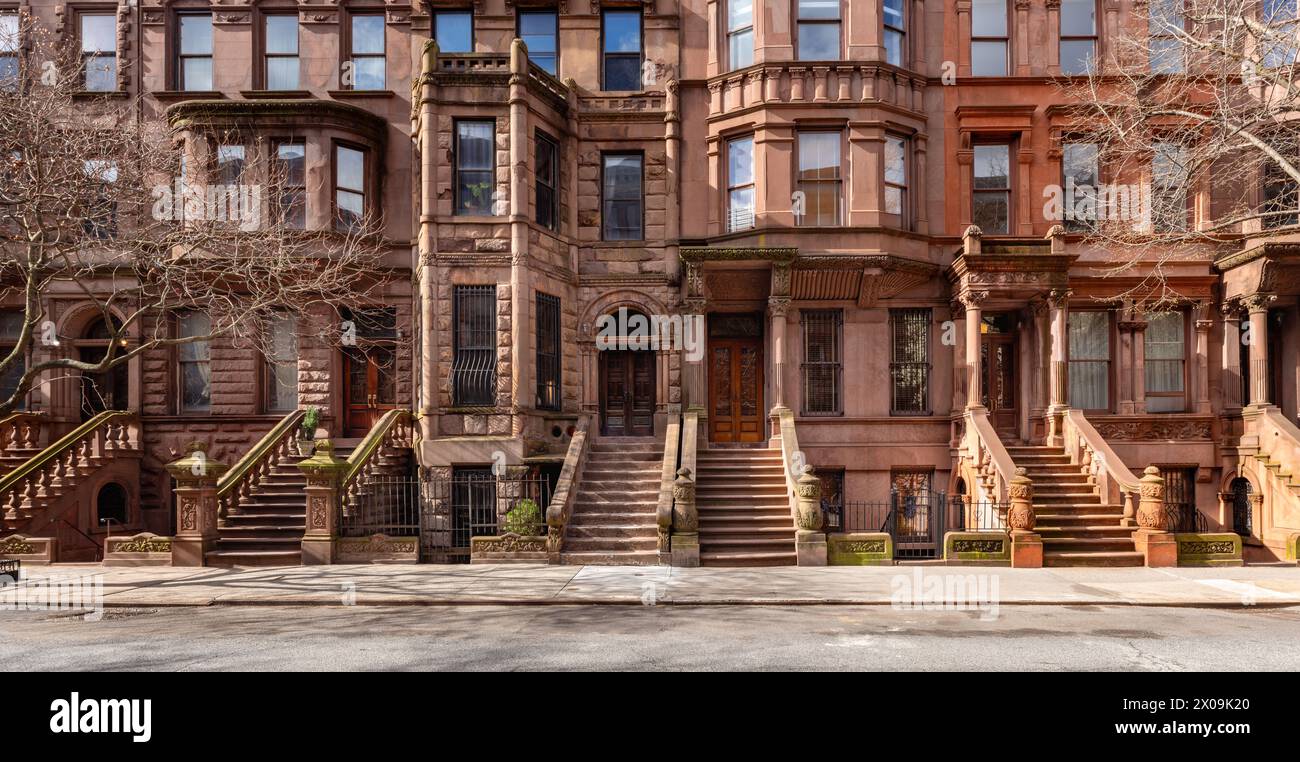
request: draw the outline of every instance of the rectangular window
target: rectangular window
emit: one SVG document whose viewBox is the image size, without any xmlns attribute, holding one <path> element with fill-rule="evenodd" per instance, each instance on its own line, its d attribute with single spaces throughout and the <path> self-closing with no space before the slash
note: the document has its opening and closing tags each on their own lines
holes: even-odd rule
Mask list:
<svg viewBox="0 0 1300 762">
<path fill-rule="evenodd" d="M 1151 413 L 1182 412 L 1186 410 L 1184 386 L 1185 372 L 1185 315 L 1181 312 L 1147 314 L 1148 325 L 1145 334 L 1145 378 L 1146 410 Z"/>
<path fill-rule="evenodd" d="M 83 223 L 83 229 L 87 236 L 93 239 L 107 240 L 116 236 L 118 227 L 117 214 L 118 208 L 114 188 L 119 172 L 117 163 L 111 160 L 94 159 L 83 161 L 83 172 L 87 182 L 85 202 L 87 209 Z"/>
<path fill-rule="evenodd" d="M 494 285 L 454 287 L 454 356 L 451 377 L 453 405 L 491 406 L 495 404 L 496 366 L 496 289 Z"/>
<path fill-rule="evenodd" d="M 559 410 L 561 406 L 561 300 L 557 297 L 539 292 L 536 295 L 536 338 L 537 408 L 545 410 Z"/>
<path fill-rule="evenodd" d="M 804 215 L 795 219 L 798 224 L 808 226 L 834 226 L 840 224 L 841 190 L 842 177 L 840 160 L 841 134 L 837 132 L 799 132 L 797 145 L 798 161 L 797 191 L 802 193 Z"/>
<path fill-rule="evenodd" d="M 1152 177 L 1152 221 L 1155 232 L 1179 232 L 1187 229 L 1188 156 L 1185 148 L 1174 143 L 1156 143 L 1151 169 Z"/>
<path fill-rule="evenodd" d="M 210 345 L 208 340 L 197 340 L 177 344 L 178 356 L 180 397 L 179 405 L 181 413 L 209 412 L 211 405 Z M 211 323 L 208 315 L 200 312 L 186 312 L 177 317 L 178 338 L 206 336 L 211 333 Z"/>
<path fill-rule="evenodd" d="M 278 142 L 275 147 L 276 165 L 274 169 L 274 183 L 276 189 L 279 223 L 291 229 L 304 229 L 306 220 L 305 159 L 305 144 L 301 142 Z"/>
<path fill-rule="evenodd" d="M 385 17 L 381 14 L 356 14 L 351 16 L 350 36 L 349 41 L 351 71 L 346 73 L 342 84 L 355 90 L 384 90 L 386 82 Z M 346 75 L 350 72 L 350 80 Z"/>
<path fill-rule="evenodd" d="M 1152 72 L 1161 73 L 1181 73 L 1185 67 L 1182 41 L 1179 36 L 1184 29 L 1183 0 L 1150 0 L 1148 25 L 1149 47 L 1149 65 Z"/>
<path fill-rule="evenodd" d="M 892 342 L 891 347 L 891 414 L 929 414 L 928 393 L 928 383 L 930 368 L 929 354 L 931 313 L 930 308 L 890 309 Z"/>
<path fill-rule="evenodd" d="M 905 0 L 883 0 L 884 44 L 887 63 L 900 67 L 905 66 L 907 61 Z"/>
<path fill-rule="evenodd" d="M 178 31 L 178 89 L 184 91 L 213 91 L 213 40 L 212 17 L 211 13 L 183 13 L 177 17 Z"/>
<path fill-rule="evenodd" d="M 755 216 L 755 195 L 753 153 L 754 144 L 752 136 L 748 136 L 727 141 L 728 176 L 727 180 L 728 206 L 727 231 L 747 229 L 754 226 Z"/>
<path fill-rule="evenodd" d="M 1097 31 L 1096 24 L 1096 0 L 1060 0 L 1060 68 L 1062 74 L 1072 75 L 1087 74 L 1093 70 L 1096 58 Z"/>
<path fill-rule="evenodd" d="M 803 338 L 803 358 L 802 369 L 803 391 L 803 414 L 808 415 L 841 415 L 841 385 L 842 377 L 841 340 L 843 317 L 842 310 L 806 310 L 802 312 Z"/>
<path fill-rule="evenodd" d="M 0 359 L 9 357 L 17 346 L 25 318 L 25 313 L 18 310 L 0 311 Z M 20 351 L 0 375 L 0 401 L 8 400 L 17 390 L 26 371 L 26 356 Z M 15 409 L 22 410 L 26 408 L 26 400 L 24 398 L 17 401 Z"/>
<path fill-rule="evenodd" d="M 1068 397 L 1070 406 L 1077 409 L 1108 411 L 1110 407 L 1109 388 L 1111 353 L 1110 314 L 1104 311 L 1069 311 L 1068 316 Z"/>
<path fill-rule="evenodd" d="M 559 152 L 557 143 L 539 131 L 535 135 L 535 212 L 537 224 L 551 230 L 558 230 L 559 225 L 558 214 L 558 180 Z"/>
<path fill-rule="evenodd" d="M 628 240 L 643 240 L 643 210 L 644 206 L 643 189 L 642 156 L 629 154 L 607 154 L 602 156 L 602 238 L 607 241 Z"/>
<path fill-rule="evenodd" d="M 841 59 L 841 0 L 797 0 L 797 32 L 798 52 L 797 56 L 798 60 L 827 61 Z"/>
<path fill-rule="evenodd" d="M 971 0 L 971 76 L 1006 76 L 1008 72 L 1008 28 L 1006 0 Z"/>
<path fill-rule="evenodd" d="M 1011 179 L 1010 168 L 1011 146 L 1007 144 L 985 144 L 974 146 L 973 167 L 974 176 L 972 204 L 972 222 L 986 234 L 1007 234 L 1010 230 L 1011 193 Z"/>
<path fill-rule="evenodd" d="M 467 10 L 456 10 L 454 11 L 437 11 L 433 13 L 433 31 L 440 53 L 474 53 L 473 40 L 473 22 L 472 12 Z"/>
<path fill-rule="evenodd" d="M 641 10 L 605 10 L 602 15 L 602 88 L 607 91 L 632 91 L 641 90 L 642 49 Z"/>
<path fill-rule="evenodd" d="M 555 11 L 519 11 L 518 16 L 518 34 L 527 47 L 529 60 L 536 64 L 551 75 L 558 75 L 558 44 L 557 15 Z"/>
<path fill-rule="evenodd" d="M 343 231 L 353 230 L 361 224 L 367 212 L 366 193 L 366 151 L 343 145 L 335 145 L 334 193 L 336 229 Z"/>
<path fill-rule="evenodd" d="M 106 13 L 85 13 L 80 15 L 80 45 L 83 70 L 83 86 L 85 90 L 97 92 L 111 92 L 117 90 L 117 70 L 116 41 L 117 31 L 115 15 Z"/>
<path fill-rule="evenodd" d="M 1075 232 L 1094 230 L 1100 212 L 1097 208 L 1098 174 L 1098 149 L 1096 143 L 1065 143 L 1062 149 L 1063 223 L 1067 231 Z"/>
<path fill-rule="evenodd" d="M 728 30 L 727 35 L 729 68 L 733 70 L 747 67 L 753 64 L 754 46 L 753 0 L 728 0 Z"/>
<path fill-rule="evenodd" d="M 456 125 L 455 162 L 455 215 L 490 215 L 494 214 L 495 168 L 495 121 L 457 121 Z"/>
<path fill-rule="evenodd" d="M 243 175 L 245 163 L 245 147 L 241 145 L 219 145 L 215 154 L 215 178 L 217 183 L 228 187 L 239 184 Z"/>
<path fill-rule="evenodd" d="M 297 15 L 270 15 L 265 17 L 265 60 L 263 76 L 266 90 L 297 90 L 299 86 L 299 31 Z"/>
<path fill-rule="evenodd" d="M 295 318 L 288 314 L 279 314 L 272 317 L 268 324 L 267 351 L 265 367 L 266 373 L 264 382 L 266 405 L 268 412 L 288 412 L 296 409 L 298 404 L 297 372 L 298 368 L 298 348 Z"/>
<path fill-rule="evenodd" d="M 1261 219 L 1262 228 L 1273 229 L 1300 224 L 1300 195 L 1297 184 L 1276 162 L 1266 158 L 1264 160 L 1260 213 L 1264 215 Z M 1284 145 L 1278 147 L 1287 156 L 1297 156 L 1296 148 Z"/>
<path fill-rule="evenodd" d="M 1262 52 L 1261 59 L 1265 68 L 1276 68 L 1294 65 L 1297 60 L 1297 0 L 1262 0 L 1260 10 L 1260 21 L 1270 29 L 1269 37 L 1261 42 Z"/>
<path fill-rule="evenodd" d="M 884 154 L 885 213 L 899 215 L 900 226 L 907 227 L 908 200 L 907 193 L 908 182 L 907 161 L 907 143 L 905 139 L 895 136 L 885 136 Z"/>
<path fill-rule="evenodd" d="M 21 49 L 21 41 L 20 18 L 16 12 L 6 11 L 0 13 L 0 90 L 12 90 L 17 87 L 19 74 L 19 56 Z"/>
</svg>

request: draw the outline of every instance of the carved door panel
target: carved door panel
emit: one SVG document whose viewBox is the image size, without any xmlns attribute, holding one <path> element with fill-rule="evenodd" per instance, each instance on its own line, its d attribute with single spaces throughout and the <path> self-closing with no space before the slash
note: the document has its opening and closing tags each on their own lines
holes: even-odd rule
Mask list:
<svg viewBox="0 0 1300 762">
<path fill-rule="evenodd" d="M 765 437 L 763 406 L 763 363 L 761 339 L 755 338 L 711 339 L 709 353 L 709 424 L 710 442 L 761 442 Z"/>
<path fill-rule="evenodd" d="M 982 338 L 981 347 L 983 404 L 988 409 L 990 418 L 1000 436 L 1017 437 L 1019 420 L 1016 367 L 1015 334 L 984 334 Z"/>
<path fill-rule="evenodd" d="M 655 354 L 647 351 L 608 351 L 601 353 L 601 371 L 603 379 L 601 387 L 601 404 L 603 433 L 607 436 L 651 436 L 654 432 L 655 391 L 654 364 Z"/>
</svg>

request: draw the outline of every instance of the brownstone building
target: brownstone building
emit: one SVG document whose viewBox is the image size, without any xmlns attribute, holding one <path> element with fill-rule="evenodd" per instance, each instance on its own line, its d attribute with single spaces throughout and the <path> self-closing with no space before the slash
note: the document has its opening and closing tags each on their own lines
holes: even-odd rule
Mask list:
<svg viewBox="0 0 1300 762">
<path fill-rule="evenodd" d="M 123 73 L 109 89 L 142 98 L 149 119 L 239 120 L 267 138 L 247 148 L 302 157 L 306 226 L 327 226 L 340 203 L 383 210 L 392 279 L 378 303 L 357 305 L 378 327 L 358 349 L 299 342 L 284 358 L 215 343 L 201 354 L 203 390 L 191 401 L 182 382 L 193 357 L 160 356 L 133 363 L 115 384 L 110 406 L 129 411 L 129 435 L 111 439 L 131 465 L 120 474 L 126 529 L 172 532 L 171 480 L 163 467 L 197 437 L 228 465 L 213 563 L 297 562 L 304 508 L 287 432 L 311 405 L 360 480 L 410 482 L 413 512 L 353 529 L 419 534 L 422 558 L 467 558 L 473 536 L 503 532 L 503 502 L 531 494 L 549 525 L 484 554 L 577 563 L 824 564 L 827 532 L 889 532 L 899 553 L 942 556 L 946 531 L 1005 529 L 1019 469 L 1030 479 L 1046 564 L 1143 564 L 1140 474 L 1151 465 L 1164 480 L 1165 515 L 1153 528 L 1238 534 L 1248 560 L 1284 558 L 1300 529 L 1297 330 L 1300 260 L 1288 236 L 1251 231 L 1206 257 L 1165 265 L 1178 299 L 1151 312 L 1133 295 L 1160 252 L 1155 249 L 1123 277 L 1102 272 L 1113 255 L 1043 207 L 1044 189 L 1099 176 L 1086 145 L 1074 142 L 1060 80 L 1084 73 L 1136 10 L 1128 0 L 869 0 L 713 0 L 221 3 L 23 5 L 71 35 L 90 17 L 112 16 Z M 82 419 L 76 384 L 51 381 L 8 426 L 6 468 L 40 453 Z M 30 534 L 49 527 L 67 498 L 30 479 L 14 485 L 5 527 Z M 52 296 L 61 336 L 93 343 L 74 296 Z M 95 513 L 101 483 L 87 476 L 76 531 L 102 535 Z M 1214 191 L 1207 181 L 1186 195 L 1186 226 L 1209 219 Z M 820 478 L 820 516 L 808 517 L 801 475 L 805 464 Z M 357 482 L 343 525 L 378 493 Z"/>
</svg>

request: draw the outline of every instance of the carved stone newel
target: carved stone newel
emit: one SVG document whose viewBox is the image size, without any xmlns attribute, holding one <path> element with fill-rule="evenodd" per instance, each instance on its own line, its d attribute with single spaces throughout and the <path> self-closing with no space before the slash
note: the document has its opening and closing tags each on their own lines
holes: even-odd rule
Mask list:
<svg viewBox="0 0 1300 762">
<path fill-rule="evenodd" d="M 348 467 L 348 463 L 334 457 L 332 442 L 328 439 L 317 439 L 314 456 L 297 463 L 306 478 L 306 529 L 302 543 L 302 564 L 307 565 L 334 563 L 335 545 L 340 517 L 340 482 Z"/>
<path fill-rule="evenodd" d="M 186 446 L 186 456 L 165 466 L 176 483 L 174 490 L 177 509 L 175 538 L 171 546 L 172 564 L 176 566 L 201 566 L 205 564 L 206 553 L 215 548 L 218 536 L 217 525 L 218 519 L 217 482 L 229 467 L 206 456 L 205 444 L 194 441 Z"/>
</svg>

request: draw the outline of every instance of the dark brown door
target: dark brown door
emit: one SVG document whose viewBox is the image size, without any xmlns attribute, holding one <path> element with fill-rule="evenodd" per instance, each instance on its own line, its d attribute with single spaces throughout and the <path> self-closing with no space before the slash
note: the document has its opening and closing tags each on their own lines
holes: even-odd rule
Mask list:
<svg viewBox="0 0 1300 762">
<path fill-rule="evenodd" d="M 603 433 L 608 436 L 651 436 L 654 432 L 655 387 L 654 370 L 654 353 L 646 351 L 601 351 L 601 370 L 603 377 L 601 388 L 601 401 Z"/>
<path fill-rule="evenodd" d="M 710 442 L 758 442 L 766 439 L 763 410 L 763 364 L 761 339 L 753 337 L 710 339 L 709 392 L 709 428 Z"/>
<path fill-rule="evenodd" d="M 122 363 L 101 374 L 84 373 L 81 377 L 81 420 L 85 421 L 106 410 L 126 410 L 128 405 L 128 364 Z M 80 347 L 78 359 L 86 363 L 99 363 L 107 352 L 107 347 Z"/>
<path fill-rule="evenodd" d="M 364 436 L 382 415 L 396 406 L 395 381 L 395 352 L 392 346 L 381 344 L 374 344 L 364 347 L 353 347 L 344 350 L 345 379 L 347 385 L 344 436 L 350 437 Z"/>
<path fill-rule="evenodd" d="M 1017 436 L 1019 419 L 1017 404 L 1015 334 L 995 334 L 987 333 L 982 335 L 981 346 L 983 401 L 995 428 L 1001 436 Z"/>
</svg>

